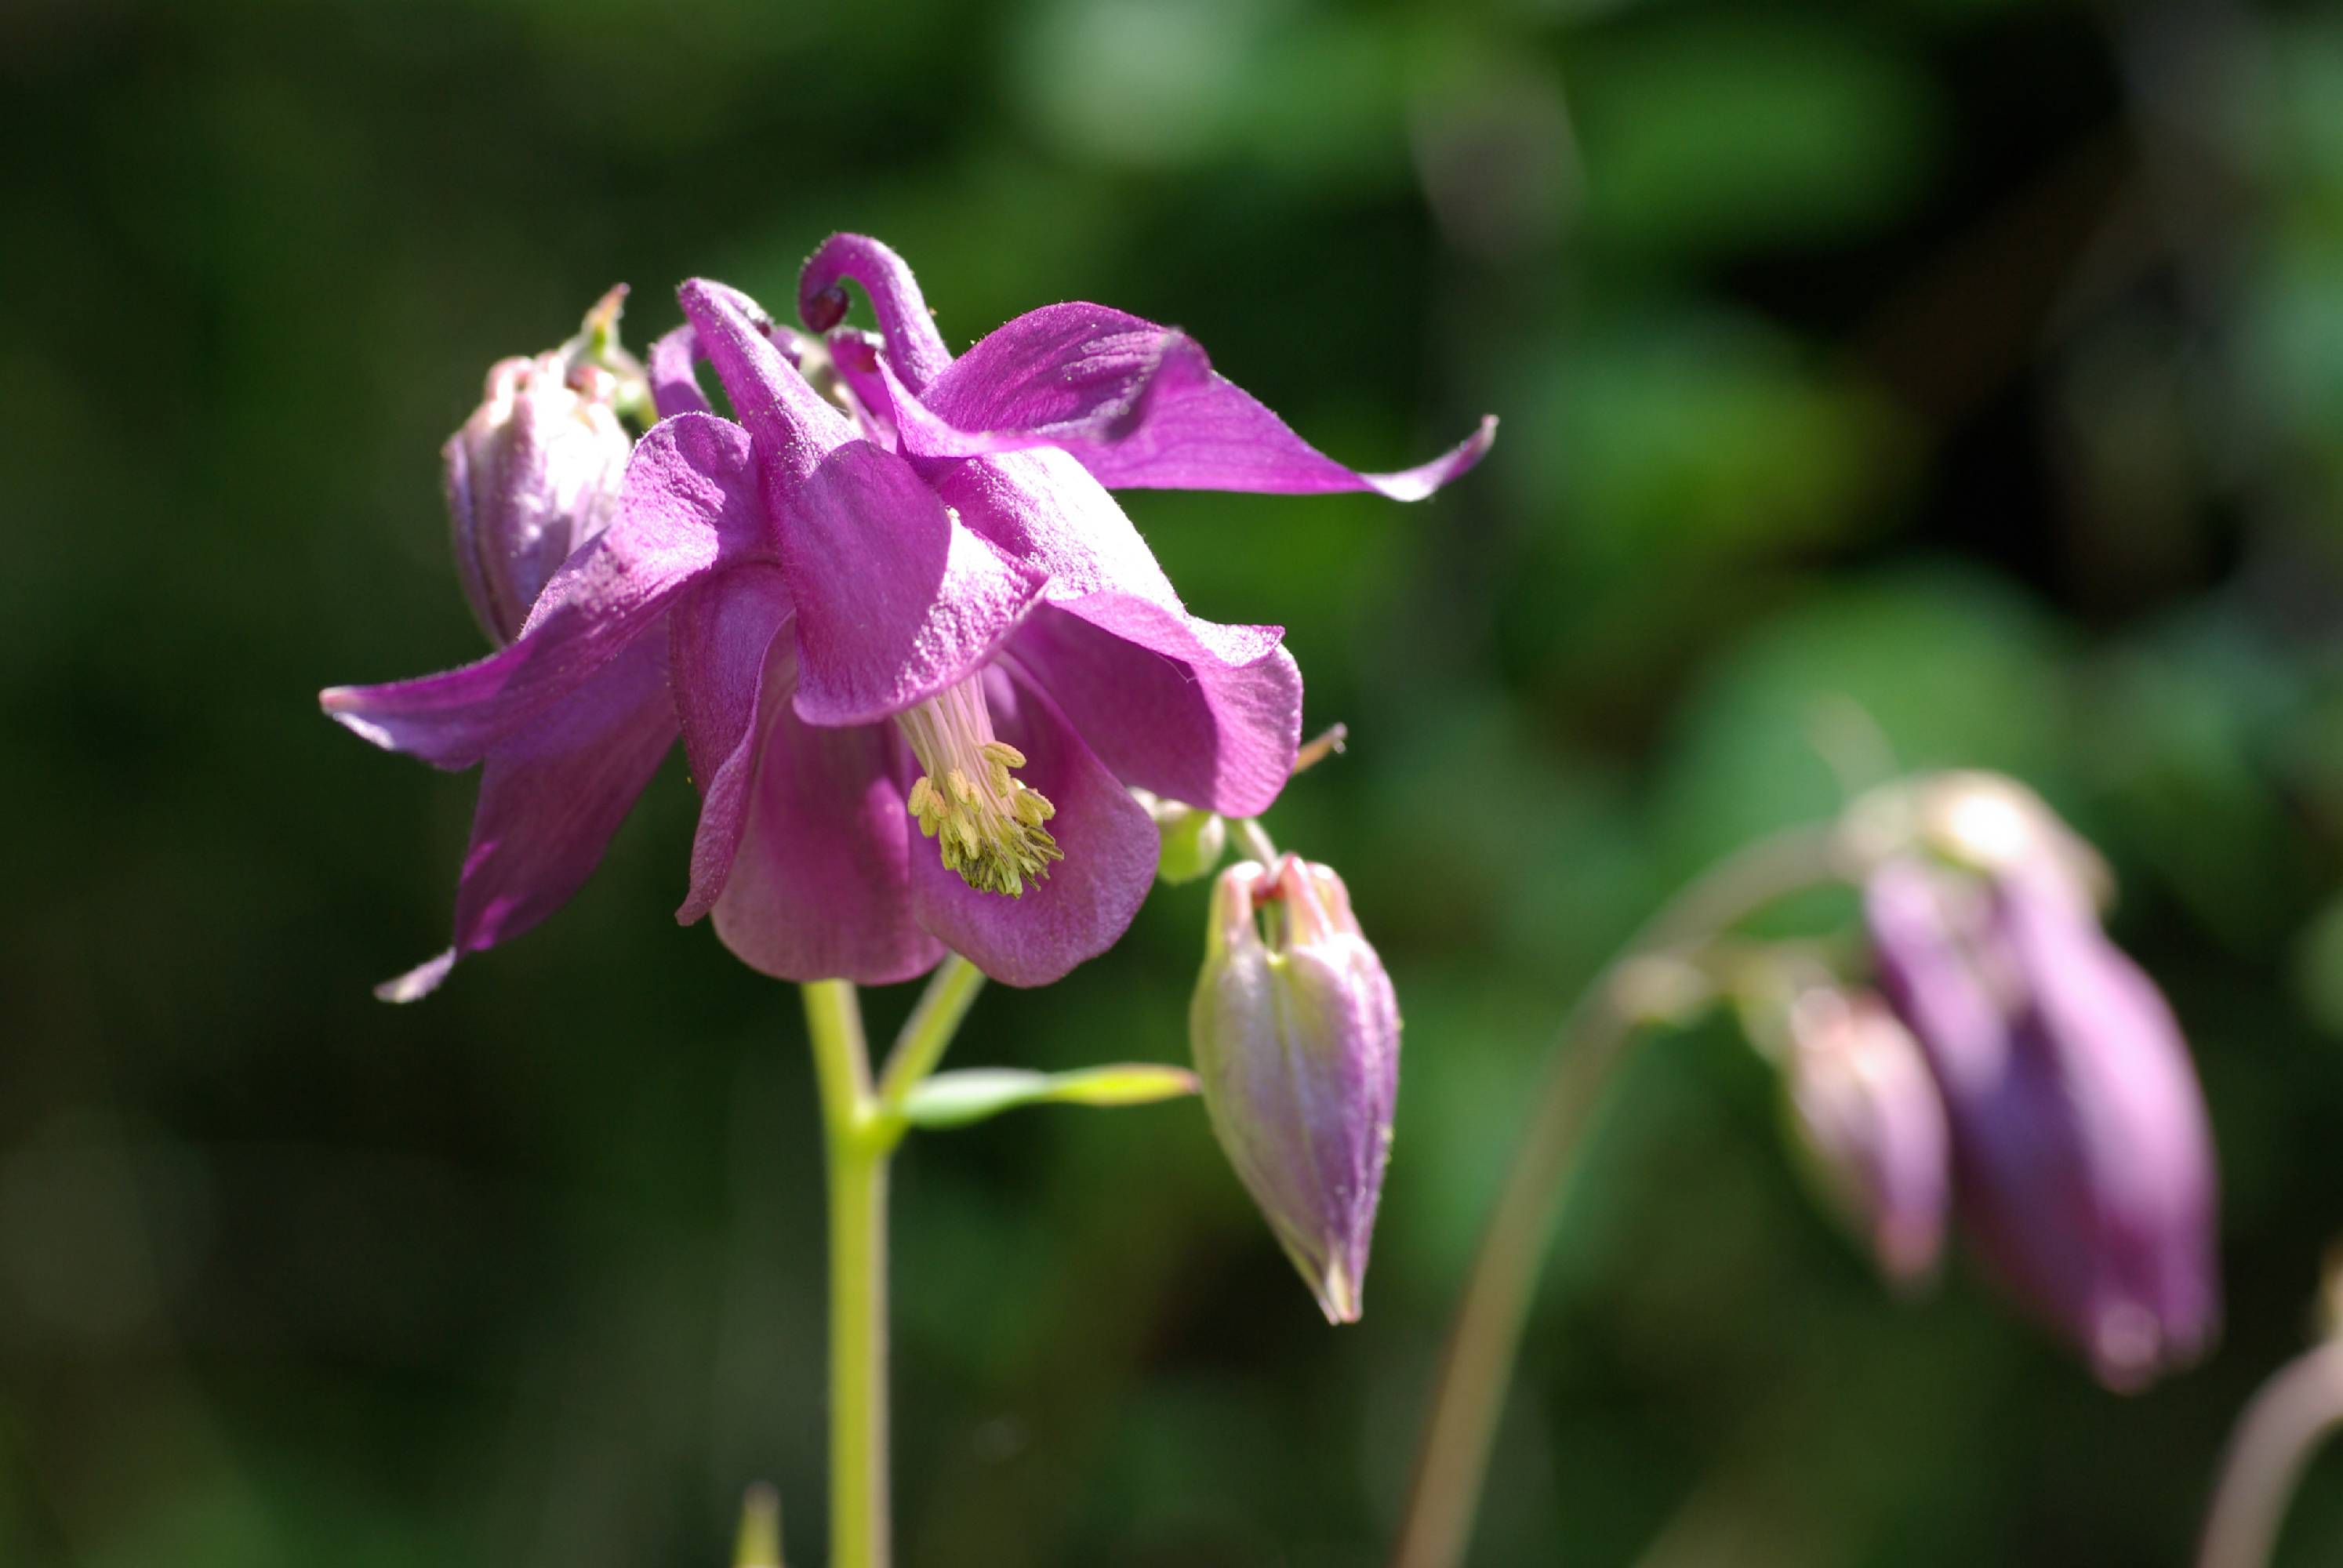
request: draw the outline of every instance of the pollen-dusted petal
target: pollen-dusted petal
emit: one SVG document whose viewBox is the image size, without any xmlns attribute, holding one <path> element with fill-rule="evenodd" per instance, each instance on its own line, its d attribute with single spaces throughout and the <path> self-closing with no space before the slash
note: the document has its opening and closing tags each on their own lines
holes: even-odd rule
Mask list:
<svg viewBox="0 0 2343 1568">
<path fill-rule="evenodd" d="M 660 423 L 638 443 L 627 473 L 617 516 L 607 529 L 569 558 L 548 583 L 514 643 L 489 658 L 443 674 L 388 685 L 328 689 L 319 699 L 326 713 L 372 742 L 445 768 L 462 768 L 481 760 L 497 743 L 578 692 L 597 673 L 658 623 L 676 593 L 722 559 L 750 557 L 768 547 L 763 510 L 754 492 L 749 439 L 738 427 L 705 415 L 687 415 Z"/>
<path fill-rule="evenodd" d="M 1227 815 L 1255 816 L 1272 803 L 1292 772 L 1299 747 L 1302 699 L 1302 678 L 1276 628 L 1217 626 L 1129 594 L 1102 592 L 1046 605 L 1024 624 L 1011 644 L 1021 664 L 1046 688 L 1106 766 L 1128 784 Z"/>
<path fill-rule="evenodd" d="M 1473 466 L 1493 442 L 1496 420 L 1491 416 L 1463 442 L 1432 462 L 1392 473 L 1364 473 L 1343 466 L 1308 445 L 1270 409 L 1212 369 L 1202 350 L 1182 333 L 1102 306 L 1076 303 L 1048 307 L 1018 317 L 983 338 L 922 391 L 903 377 L 893 413 L 906 453 L 927 457 L 970 456 L 1050 445 L 1068 451 L 1108 487 L 1193 488 L 1294 494 L 1371 490 L 1403 502 L 1423 499 Z M 899 368 L 882 359 L 882 376 Z"/>
<path fill-rule="evenodd" d="M 572 897 L 594 869 L 612 837 L 676 739 L 677 722 L 669 694 L 665 638 L 643 638 L 597 673 L 573 698 L 503 739 L 488 755 L 473 828 L 458 889 L 453 944 L 448 952 L 377 990 L 387 1000 L 412 1000 L 436 988 L 457 959 L 504 942 L 540 922 Z"/>
<path fill-rule="evenodd" d="M 1016 898 L 974 889 L 933 853 L 912 849 L 910 870 L 914 908 L 922 925 L 996 980 L 1018 986 L 1045 985 L 1111 946 L 1127 928 L 1151 885 L 1159 840 L 1151 818 L 1101 764 L 1050 699 L 1021 675 L 1011 675 L 1004 661 L 983 673 L 985 698 L 997 732 L 1027 759 L 1019 777 L 1051 805 L 1050 830 L 1064 858 L 1051 864 L 1047 879 L 1028 884 Z"/>
</svg>

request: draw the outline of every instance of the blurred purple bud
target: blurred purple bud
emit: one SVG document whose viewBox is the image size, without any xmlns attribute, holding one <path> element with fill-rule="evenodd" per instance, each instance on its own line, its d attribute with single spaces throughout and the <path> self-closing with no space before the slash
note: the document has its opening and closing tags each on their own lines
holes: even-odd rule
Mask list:
<svg viewBox="0 0 2343 1568">
<path fill-rule="evenodd" d="M 2151 981 L 2104 936 L 2084 880 L 2056 859 L 2007 862 L 1986 876 L 1910 856 L 1880 863 L 1865 888 L 1866 916 L 1884 990 L 1923 1048 L 1945 1101 L 1952 1136 L 1956 1207 L 1966 1234 L 2011 1293 L 2079 1344 L 2103 1384 L 2129 1392 L 2199 1356 L 2215 1334 L 2219 1312 L 2214 1151 L 2203 1099 L 2176 1020 Z"/>
<path fill-rule="evenodd" d="M 615 325 L 623 286 L 598 301 L 577 340 L 548 354 L 500 360 L 488 375 L 483 402 L 443 448 L 451 540 L 466 596 L 484 630 L 501 648 L 516 638 L 545 583 L 576 548 L 603 530 L 613 515 L 632 444 L 616 412 L 632 367 L 615 348 Z"/>
<path fill-rule="evenodd" d="M 1376 953 L 1360 933 L 1343 883 L 1332 869 L 1288 855 L 1272 872 L 1250 860 L 1229 867 L 1215 882 L 1205 962 L 1190 1012 L 1192 1050 L 1214 1131 L 1222 1147 L 1332 1323 L 1358 1319 L 1373 1227 L 1390 1144 L 1397 1087 L 1401 1024 L 1393 989 Z"/>
<path fill-rule="evenodd" d="M 1931 1277 L 1939 1261 L 1950 1194 L 1948 1137 L 1944 1105 L 1918 1045 L 1877 996 L 1818 987 L 1801 993 L 1789 1008 L 1784 1080 L 1795 1133 L 1825 1196 L 1865 1241 L 1884 1275 L 1897 1285 L 1916 1285 Z"/>
</svg>

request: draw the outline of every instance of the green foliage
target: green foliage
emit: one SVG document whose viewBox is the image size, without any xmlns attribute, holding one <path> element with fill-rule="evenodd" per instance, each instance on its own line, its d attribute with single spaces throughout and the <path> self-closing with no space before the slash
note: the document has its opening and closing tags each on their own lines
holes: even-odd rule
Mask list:
<svg viewBox="0 0 2343 1568">
<path fill-rule="evenodd" d="M 904 1101 L 900 1114 L 914 1127 L 936 1131 L 967 1126 L 1015 1108 L 1048 1104 L 1111 1107 L 1144 1105 L 1198 1093 L 1196 1076 L 1185 1070 L 1153 1064 L 1131 1063 L 1054 1073 L 1004 1068 L 966 1069 L 937 1073 L 923 1081 Z"/>
</svg>

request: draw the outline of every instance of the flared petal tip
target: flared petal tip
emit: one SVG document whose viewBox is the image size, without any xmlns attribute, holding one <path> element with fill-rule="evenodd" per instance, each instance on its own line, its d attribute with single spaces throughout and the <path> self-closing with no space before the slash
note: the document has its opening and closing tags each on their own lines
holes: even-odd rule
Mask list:
<svg viewBox="0 0 2343 1568">
<path fill-rule="evenodd" d="M 364 688 L 337 687 L 323 689 L 319 694 L 320 707 L 325 715 L 370 743 L 385 749 L 397 749 L 395 739 L 388 729 L 367 717 L 363 711 L 367 695 Z"/>
<path fill-rule="evenodd" d="M 1343 1262 L 1338 1260 L 1328 1264 L 1322 1278 L 1312 1283 L 1319 1304 L 1331 1326 L 1357 1322 L 1363 1313 L 1360 1282 Z"/>
<path fill-rule="evenodd" d="M 1413 468 L 1388 474 L 1362 476 L 1371 488 L 1389 498 L 1405 502 L 1423 500 L 1474 467 L 1493 447 L 1499 422 L 1497 415 L 1485 415 L 1473 435 L 1444 456 Z"/>
<path fill-rule="evenodd" d="M 451 970 L 459 955 L 452 947 L 404 974 L 375 986 L 373 994 L 381 1001 L 402 1004 L 418 1000 L 437 989 Z"/>
</svg>

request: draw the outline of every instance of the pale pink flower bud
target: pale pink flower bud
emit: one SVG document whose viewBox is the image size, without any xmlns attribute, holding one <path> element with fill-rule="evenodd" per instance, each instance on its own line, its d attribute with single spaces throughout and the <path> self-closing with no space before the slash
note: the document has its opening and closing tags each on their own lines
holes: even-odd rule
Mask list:
<svg viewBox="0 0 2343 1568">
<path fill-rule="evenodd" d="M 483 402 L 443 448 L 451 542 L 466 596 L 486 633 L 501 647 L 516 638 L 545 582 L 570 554 L 609 524 L 633 442 L 618 418 L 617 406 L 640 377 L 612 344 L 621 288 L 598 302 L 578 339 L 548 354 L 501 360 L 488 374 Z"/>
<path fill-rule="evenodd" d="M 1288 855 L 1272 871 L 1251 860 L 1229 867 L 1215 883 L 1204 966 L 1191 1009 L 1192 1044 L 1212 1126 L 1227 1155 L 1332 1322 L 1358 1318 L 1373 1226 L 1390 1145 L 1397 1087 L 1400 1021 L 1394 991 L 1378 956 L 1361 933 L 1342 882 L 1332 869 Z"/>
</svg>

